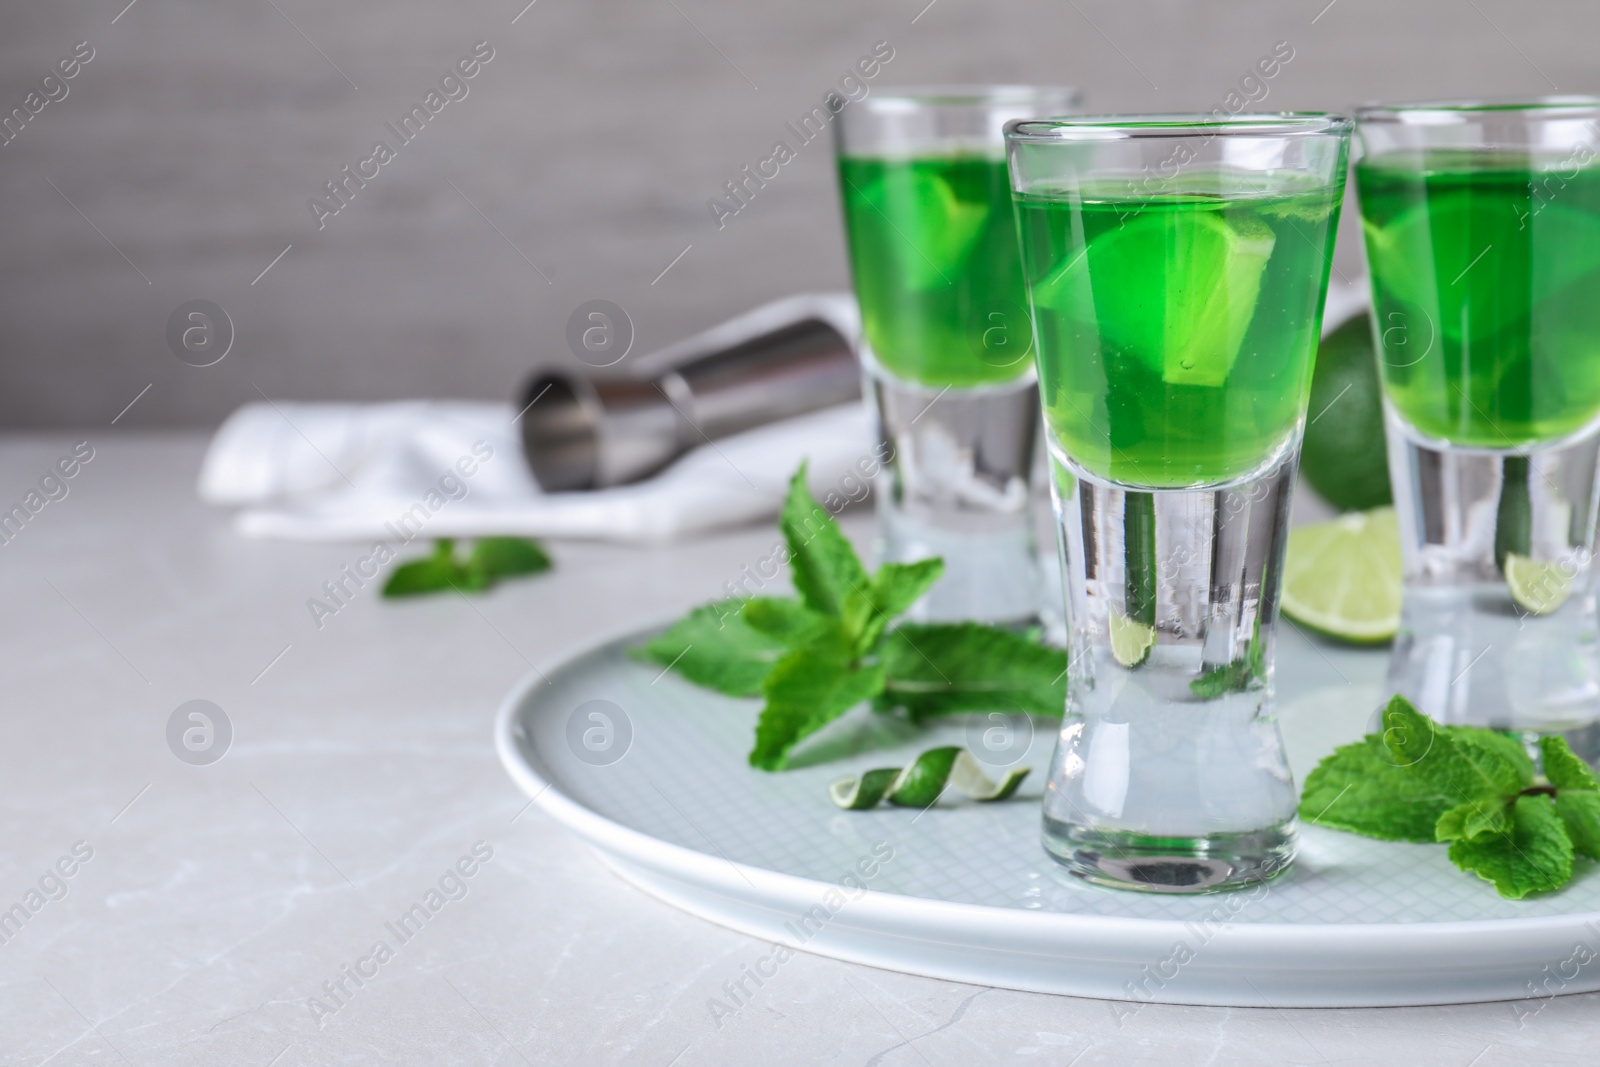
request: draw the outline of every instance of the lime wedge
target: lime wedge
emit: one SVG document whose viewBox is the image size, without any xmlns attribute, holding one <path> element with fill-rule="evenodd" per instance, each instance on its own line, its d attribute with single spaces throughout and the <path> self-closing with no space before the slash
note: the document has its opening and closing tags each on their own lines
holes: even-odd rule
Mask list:
<svg viewBox="0 0 1600 1067">
<path fill-rule="evenodd" d="M 1560 608 L 1570 597 L 1577 570 L 1571 562 L 1538 560 L 1507 552 L 1504 563 L 1504 574 L 1511 597 L 1518 606 L 1535 615 L 1549 614 Z"/>
<path fill-rule="evenodd" d="M 1128 617 L 1113 609 L 1109 617 L 1109 631 L 1111 647 L 1114 659 L 1119 665 L 1130 669 L 1142 665 L 1148 658 L 1151 650 L 1156 643 L 1157 633 L 1154 627 Z"/>
<path fill-rule="evenodd" d="M 1331 521 L 1292 528 L 1288 538 L 1281 607 L 1287 617 L 1327 636 L 1355 644 L 1377 644 L 1393 639 L 1400 621 L 1402 578 L 1399 532 L 1394 508 L 1384 507 L 1362 512 L 1350 512 Z"/>
<path fill-rule="evenodd" d="M 1558 203 L 1545 203 L 1514 231 L 1509 226 L 1510 204 L 1498 196 L 1425 203 L 1406 209 L 1380 228 L 1364 223 L 1370 261 L 1394 299 L 1425 311 L 1437 308 L 1439 321 L 1429 326 L 1456 341 L 1467 331 L 1477 335 L 1508 327 L 1528 329 L 1514 320 L 1522 304 L 1483 299 L 1504 290 L 1508 278 L 1521 278 L 1535 304 L 1600 268 L 1600 218 Z M 1473 295 L 1480 299 L 1469 316 L 1457 313 Z"/>
<path fill-rule="evenodd" d="M 957 196 L 950 184 L 938 175 L 908 168 L 897 168 L 863 189 L 863 196 L 893 228 L 889 235 L 905 284 L 914 289 L 936 289 L 954 283 L 963 262 L 978 241 L 989 214 L 988 202 L 965 200 Z"/>
<path fill-rule="evenodd" d="M 905 768 L 881 768 L 842 777 L 829 784 L 829 797 L 838 808 L 849 810 L 866 810 L 874 807 L 884 798 L 894 805 L 927 808 L 939 800 L 947 784 L 972 799 L 981 802 L 1002 801 L 1010 798 L 1030 772 L 1030 767 L 1010 768 L 997 781 L 990 779 L 967 749 L 951 746 L 926 750 Z"/>
<path fill-rule="evenodd" d="M 1263 273 L 1277 241 L 1273 231 L 1257 218 L 1243 217 L 1231 220 L 1198 204 L 1145 214 L 1102 234 L 1034 287 L 1035 302 L 1080 321 L 1095 323 L 1106 343 L 1132 352 L 1171 384 L 1221 386 L 1240 352 L 1259 297 Z"/>
</svg>

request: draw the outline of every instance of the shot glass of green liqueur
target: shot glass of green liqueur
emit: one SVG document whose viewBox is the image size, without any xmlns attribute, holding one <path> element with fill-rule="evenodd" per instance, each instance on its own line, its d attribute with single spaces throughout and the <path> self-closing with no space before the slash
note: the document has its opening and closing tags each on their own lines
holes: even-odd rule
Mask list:
<svg viewBox="0 0 1600 1067">
<path fill-rule="evenodd" d="M 1388 447 L 1404 557 L 1403 618 L 1390 663 L 1390 683 L 1429 715 L 1442 721 L 1538 733 L 1582 728 L 1600 719 L 1600 662 L 1590 575 L 1595 536 L 1597 459 L 1600 455 L 1600 98 L 1567 97 L 1503 103 L 1469 102 L 1374 106 L 1358 111 L 1356 181 L 1372 284 L 1376 341 L 1386 412 Z"/>
<path fill-rule="evenodd" d="M 1072 872 L 1100 885 L 1158 892 L 1211 892 L 1262 881 L 1286 870 L 1296 850 L 1296 791 L 1275 718 L 1272 695 L 1274 633 L 1290 502 L 1347 163 L 1350 120 L 1326 113 L 1234 115 L 1112 116 L 1010 123 L 1007 138 L 1023 265 L 1034 321 L 1036 355 L 1068 603 L 1069 660 L 1066 710 L 1043 806 L 1043 845 Z"/>
<path fill-rule="evenodd" d="M 1029 323 L 1004 156 L 1003 126 L 1008 120 L 1072 113 L 1078 98 L 1072 89 L 1009 86 L 882 89 L 844 108 L 835 126 L 840 192 L 854 284 L 862 314 L 865 390 L 879 433 L 878 454 L 888 456 L 886 477 L 879 482 L 879 550 L 885 561 L 907 562 L 939 555 L 946 561 L 943 576 L 911 613 L 921 619 L 971 619 L 1004 624 L 1031 624 L 1045 605 L 1029 512 L 1039 479 L 1037 394 Z"/>
</svg>

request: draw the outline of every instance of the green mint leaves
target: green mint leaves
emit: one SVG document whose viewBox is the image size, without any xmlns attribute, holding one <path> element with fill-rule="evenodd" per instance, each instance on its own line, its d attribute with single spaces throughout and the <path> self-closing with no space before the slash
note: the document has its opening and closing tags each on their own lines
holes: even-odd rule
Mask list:
<svg viewBox="0 0 1600 1067">
<path fill-rule="evenodd" d="M 834 520 L 806 489 L 804 467 L 794 476 L 780 519 L 797 598 L 728 599 L 700 607 L 634 652 L 696 684 L 732 696 L 764 697 L 749 763 L 764 770 L 783 770 L 796 744 L 867 700 L 880 713 L 904 712 L 913 722 L 944 714 L 994 710 L 1060 717 L 1064 703 L 1066 654 L 1012 632 L 976 623 L 889 625 L 930 588 L 944 570 L 939 558 L 910 564 L 886 563 L 870 576 Z"/>
<path fill-rule="evenodd" d="M 1306 779 L 1299 814 L 1308 822 L 1388 840 L 1449 843 L 1450 862 L 1493 883 L 1501 896 L 1511 899 L 1558 889 L 1571 880 L 1576 854 L 1600 860 L 1600 780 L 1558 735 L 1539 739 L 1544 778 L 1537 777 L 1534 764 L 1518 741 L 1489 729 L 1435 724 L 1402 697 L 1394 697 L 1382 714 L 1383 731 L 1335 750 Z"/>
<path fill-rule="evenodd" d="M 551 568 L 551 560 L 540 545 L 533 540 L 515 537 L 490 537 L 477 540 L 465 561 L 457 559 L 453 539 L 436 540 L 433 555 L 399 565 L 383 587 L 382 596 L 392 598 L 455 590 L 465 592 L 484 592 L 503 578 L 540 573 Z"/>
<path fill-rule="evenodd" d="M 1066 660 L 1062 650 L 1034 643 L 1006 630 L 971 622 L 950 624 L 903 624 L 889 633 L 879 647 L 879 657 L 886 670 L 885 689 L 873 699 L 878 710 L 903 709 L 914 722 L 945 714 L 999 710 L 1018 711 L 1043 717 L 1059 718 L 1063 711 Z"/>
</svg>

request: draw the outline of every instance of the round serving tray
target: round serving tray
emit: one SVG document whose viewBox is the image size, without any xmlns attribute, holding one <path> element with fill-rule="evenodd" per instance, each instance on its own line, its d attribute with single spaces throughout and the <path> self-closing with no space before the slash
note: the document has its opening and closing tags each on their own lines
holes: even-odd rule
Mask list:
<svg viewBox="0 0 1600 1067">
<path fill-rule="evenodd" d="M 1042 726 L 1018 761 L 1035 769 L 1015 799 L 986 806 L 952 797 L 929 809 L 836 810 L 826 784 L 847 771 L 895 765 L 936 744 L 969 744 L 989 725 L 980 717 L 919 730 L 858 708 L 807 745 L 798 768 L 773 775 L 745 763 L 760 702 L 721 697 L 626 655 L 653 631 L 640 631 L 573 655 L 525 679 L 506 699 L 497 719 L 497 749 L 511 777 L 549 814 L 585 840 L 622 878 L 687 911 L 770 942 L 855 962 L 967 983 L 1124 1000 L 1248 1006 L 1386 1006 L 1540 997 L 1600 989 L 1600 875 L 1585 860 L 1567 890 L 1536 900 L 1504 901 L 1489 884 L 1452 868 L 1442 847 L 1381 842 L 1313 827 L 1303 828 L 1300 855 L 1290 872 L 1273 883 L 1234 893 L 1194 896 L 1141 894 L 1098 888 L 1067 875 L 1040 846 L 1038 803 L 1055 733 Z M 1276 676 L 1281 724 L 1298 777 L 1328 751 L 1367 732 L 1382 697 L 1386 653 L 1335 648 L 1285 627 L 1278 643 Z"/>
</svg>

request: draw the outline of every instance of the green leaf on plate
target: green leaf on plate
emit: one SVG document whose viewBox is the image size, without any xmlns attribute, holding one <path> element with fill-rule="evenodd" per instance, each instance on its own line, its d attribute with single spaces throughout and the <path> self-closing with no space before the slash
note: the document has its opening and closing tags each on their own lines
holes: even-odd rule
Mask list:
<svg viewBox="0 0 1600 1067">
<path fill-rule="evenodd" d="M 1474 840 L 1489 834 L 1504 834 L 1512 832 L 1513 824 L 1510 802 L 1506 798 L 1484 801 L 1469 801 L 1445 811 L 1440 817 L 1435 827 L 1435 839 L 1443 843 L 1459 840 Z"/>
<path fill-rule="evenodd" d="M 858 665 L 851 663 L 851 650 L 841 634 L 833 634 L 785 653 L 761 686 L 767 701 L 758 718 L 755 745 L 748 758 L 751 765 L 768 771 L 785 768 L 789 753 L 796 744 L 862 702 L 873 698 L 883 687 L 884 671 L 882 665 Z"/>
<path fill-rule="evenodd" d="M 904 612 L 935 583 L 945 569 L 942 559 L 935 558 L 908 564 L 884 563 L 864 589 L 850 591 L 845 600 L 843 619 L 846 632 L 851 635 L 858 654 L 863 655 L 873 648 L 891 621 Z"/>
<path fill-rule="evenodd" d="M 1556 812 L 1560 817 L 1576 852 L 1592 859 L 1600 860 L 1600 794 L 1585 792 L 1561 792 L 1554 799 Z"/>
<path fill-rule="evenodd" d="M 816 635 L 821 628 L 838 625 L 836 621 L 813 611 L 796 598 L 752 598 L 744 601 L 742 617 L 750 627 L 781 642 L 787 647 L 803 643 Z"/>
<path fill-rule="evenodd" d="M 633 652 L 635 656 L 671 669 L 691 682 L 731 696 L 744 697 L 760 695 L 763 680 L 787 650 L 786 641 L 751 627 L 742 612 L 752 603 L 732 598 L 699 607 Z"/>
<path fill-rule="evenodd" d="M 1502 897 L 1514 899 L 1559 888 L 1571 879 L 1574 856 L 1573 844 L 1549 797 L 1543 796 L 1519 796 L 1512 809 L 1515 826 L 1512 833 L 1454 842 L 1449 847 L 1449 859 L 1460 869 L 1474 873 L 1491 882 Z"/>
<path fill-rule="evenodd" d="M 977 711 L 1017 712 L 1059 718 L 1065 707 L 1066 652 L 1003 629 L 976 623 L 902 624 L 885 637 L 880 658 L 887 674 L 883 695 L 876 703 L 880 710 L 903 707 L 914 721 L 937 715 Z"/>
<path fill-rule="evenodd" d="M 851 593 L 865 591 L 869 579 L 853 548 L 829 513 L 812 496 L 805 483 L 806 467 L 803 463 L 794 476 L 780 518 L 780 525 L 789 549 L 793 583 L 806 606 L 821 614 L 839 617 Z"/>
<path fill-rule="evenodd" d="M 1462 802 L 1456 795 L 1440 790 L 1436 783 L 1407 766 L 1398 765 L 1391 747 L 1378 733 L 1341 747 L 1320 762 L 1306 778 L 1298 812 L 1306 822 L 1386 840 L 1421 842 L 1436 842 L 1436 828 L 1442 815 Z"/>
<path fill-rule="evenodd" d="M 1572 752 L 1565 738 L 1558 735 L 1541 737 L 1539 741 L 1544 772 L 1552 785 L 1561 791 L 1600 792 L 1600 779 L 1585 761 Z"/>
</svg>

